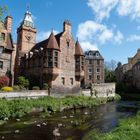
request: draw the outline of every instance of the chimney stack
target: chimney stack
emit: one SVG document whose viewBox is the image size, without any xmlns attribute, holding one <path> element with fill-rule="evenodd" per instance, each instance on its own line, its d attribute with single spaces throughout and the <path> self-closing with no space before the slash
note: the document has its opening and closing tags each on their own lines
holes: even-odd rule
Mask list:
<svg viewBox="0 0 140 140">
<path fill-rule="evenodd" d="M 11 33 L 12 31 L 12 17 L 11 16 L 7 16 L 5 19 L 5 26 L 8 32 Z"/>
<path fill-rule="evenodd" d="M 71 32 L 71 24 L 69 20 L 65 20 L 63 24 L 63 31 L 66 31 Z"/>
</svg>

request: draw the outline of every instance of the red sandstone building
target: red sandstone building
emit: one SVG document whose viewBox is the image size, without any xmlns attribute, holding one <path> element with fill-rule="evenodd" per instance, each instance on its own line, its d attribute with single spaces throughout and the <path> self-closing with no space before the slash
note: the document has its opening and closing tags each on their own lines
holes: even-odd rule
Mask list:
<svg viewBox="0 0 140 140">
<path fill-rule="evenodd" d="M 34 82 L 34 86 L 38 85 L 42 88 L 44 83 L 46 83 L 51 87 L 52 91 L 56 93 L 59 92 L 77 92 L 80 90 L 80 86 L 84 79 L 84 54 L 82 49 L 77 39 L 76 44 L 72 35 L 71 28 L 71 24 L 68 20 L 64 21 L 63 25 L 63 29 L 61 33 L 54 35 L 53 30 L 51 33 L 49 37 L 49 38 L 38 43 L 36 43 L 36 29 L 32 20 L 31 13 L 27 11 L 23 20 L 21 24 L 17 30 L 17 51 L 16 72 L 21 75 L 24 75 Z"/>
<path fill-rule="evenodd" d="M 0 76 L 5 76 L 5 75 L 9 77 L 10 79 L 10 85 L 14 84 L 13 83 L 13 77 L 14 73 L 13 69 L 14 65 L 14 57 L 13 52 L 14 54 L 14 46 L 13 44 L 11 32 L 12 28 L 12 18 L 11 16 L 7 16 L 5 19 L 5 21 L 0 21 L 1 22 L 0 25 L 1 25 L 0 30 Z"/>
</svg>

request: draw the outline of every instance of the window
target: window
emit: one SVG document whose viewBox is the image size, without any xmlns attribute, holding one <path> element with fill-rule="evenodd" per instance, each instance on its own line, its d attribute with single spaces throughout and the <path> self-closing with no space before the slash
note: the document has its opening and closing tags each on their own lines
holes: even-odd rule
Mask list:
<svg viewBox="0 0 140 140">
<path fill-rule="evenodd" d="M 87 71 L 90 73 L 92 72 L 91 68 Z"/>
<path fill-rule="evenodd" d="M 66 42 L 68 49 L 70 46 L 70 45 L 69 41 Z"/>
<path fill-rule="evenodd" d="M 76 71 L 79 71 L 80 69 L 80 59 L 77 55 L 75 59 L 76 59 L 75 67 L 76 65 Z"/>
<path fill-rule="evenodd" d="M 100 71 L 99 67 L 98 69 L 97 67 L 97 73 L 101 72 Z"/>
<path fill-rule="evenodd" d="M 48 53 L 48 67 L 53 67 L 53 58 L 52 51 L 49 50 Z"/>
<path fill-rule="evenodd" d="M 89 60 L 89 64 L 92 64 L 92 62 L 93 61 Z"/>
<path fill-rule="evenodd" d="M 100 60 L 97 60 L 97 65 L 100 65 Z"/>
<path fill-rule="evenodd" d="M 96 57 L 100 56 L 99 55 L 98 51 L 96 54 Z"/>
<path fill-rule="evenodd" d="M 84 70 L 84 57 L 82 57 L 81 60 L 81 69 Z"/>
<path fill-rule="evenodd" d="M 3 53 L 4 47 L 2 46 L 0 46 L 0 53 Z"/>
<path fill-rule="evenodd" d="M 65 79 L 66 78 L 62 77 L 62 84 L 65 85 Z"/>
<path fill-rule="evenodd" d="M 89 80 L 93 79 L 92 78 L 91 74 L 90 76 L 89 74 Z"/>
<path fill-rule="evenodd" d="M 97 80 L 100 80 L 100 75 L 97 75 Z"/>
<path fill-rule="evenodd" d="M 0 69 L 3 69 L 3 63 L 4 62 L 0 61 Z"/>
<path fill-rule="evenodd" d="M 54 53 L 54 66 L 57 67 L 58 67 L 58 52 L 56 50 Z"/>
<path fill-rule="evenodd" d="M 71 84 L 72 86 L 73 84 L 73 78 L 70 78 Z"/>
</svg>

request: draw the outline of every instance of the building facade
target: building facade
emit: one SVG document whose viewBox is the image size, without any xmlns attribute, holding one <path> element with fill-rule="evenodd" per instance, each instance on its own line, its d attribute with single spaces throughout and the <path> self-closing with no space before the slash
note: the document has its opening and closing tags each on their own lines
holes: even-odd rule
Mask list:
<svg viewBox="0 0 140 140">
<path fill-rule="evenodd" d="M 50 37 L 38 43 L 36 43 L 36 29 L 32 20 L 31 13 L 27 11 L 23 20 L 20 26 L 17 30 L 17 48 L 18 48 L 17 52 L 16 61 L 17 65 L 16 70 L 19 75 L 24 75 L 30 79 L 32 81 L 37 83 L 33 83 L 38 85 L 42 88 L 45 82 L 46 83 L 47 83 L 53 92 L 57 93 L 58 92 L 65 92 L 63 93 L 70 92 L 68 93 L 75 92 L 79 92 L 81 83 L 84 78 L 84 54 L 78 40 L 75 43 L 71 30 L 72 27 L 70 22 L 68 20 L 64 21 L 63 26 L 63 30 L 62 32 L 57 34 L 58 35 L 54 35 L 53 30 L 50 35 Z"/>
<path fill-rule="evenodd" d="M 13 58 L 14 47 L 12 39 L 11 31 L 12 29 L 12 17 L 10 16 L 8 16 L 6 17 L 4 23 L 3 21 L 1 22 L 0 35 L 0 76 L 4 76 L 5 75 L 9 77 L 10 79 L 10 85 L 13 85 L 14 69 L 14 56 Z"/>
<path fill-rule="evenodd" d="M 116 71 L 116 76 L 118 84 L 119 83 L 123 83 L 129 86 L 133 86 L 139 89 L 140 89 L 140 49 L 138 49 L 136 54 L 133 57 L 129 58 L 128 59 L 128 63 L 122 65 L 118 65 L 118 66 L 115 71 Z"/>
<path fill-rule="evenodd" d="M 87 86 L 91 83 L 104 83 L 104 60 L 102 56 L 99 52 L 100 51 L 94 51 L 90 50 L 90 51 L 85 52 L 85 85 L 87 85 Z"/>
</svg>

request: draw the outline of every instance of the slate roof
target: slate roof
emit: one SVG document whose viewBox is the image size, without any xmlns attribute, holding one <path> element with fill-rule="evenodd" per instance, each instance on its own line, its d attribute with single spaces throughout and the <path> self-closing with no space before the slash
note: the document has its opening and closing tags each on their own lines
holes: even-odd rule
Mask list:
<svg viewBox="0 0 140 140">
<path fill-rule="evenodd" d="M 90 51 L 86 51 L 85 54 L 85 59 L 99 59 L 103 60 L 104 59 L 101 54 L 100 54 L 98 50 L 92 51 L 94 50 L 88 50 Z"/>
<path fill-rule="evenodd" d="M 49 37 L 49 38 L 37 43 L 31 50 L 32 51 L 35 49 L 39 50 L 41 47 L 44 48 L 51 48 L 55 49 L 60 50 L 60 46 L 59 48 L 60 42 L 60 38 L 63 32 L 60 33 L 56 35 L 55 36 L 53 32 L 52 32 Z"/>
</svg>

